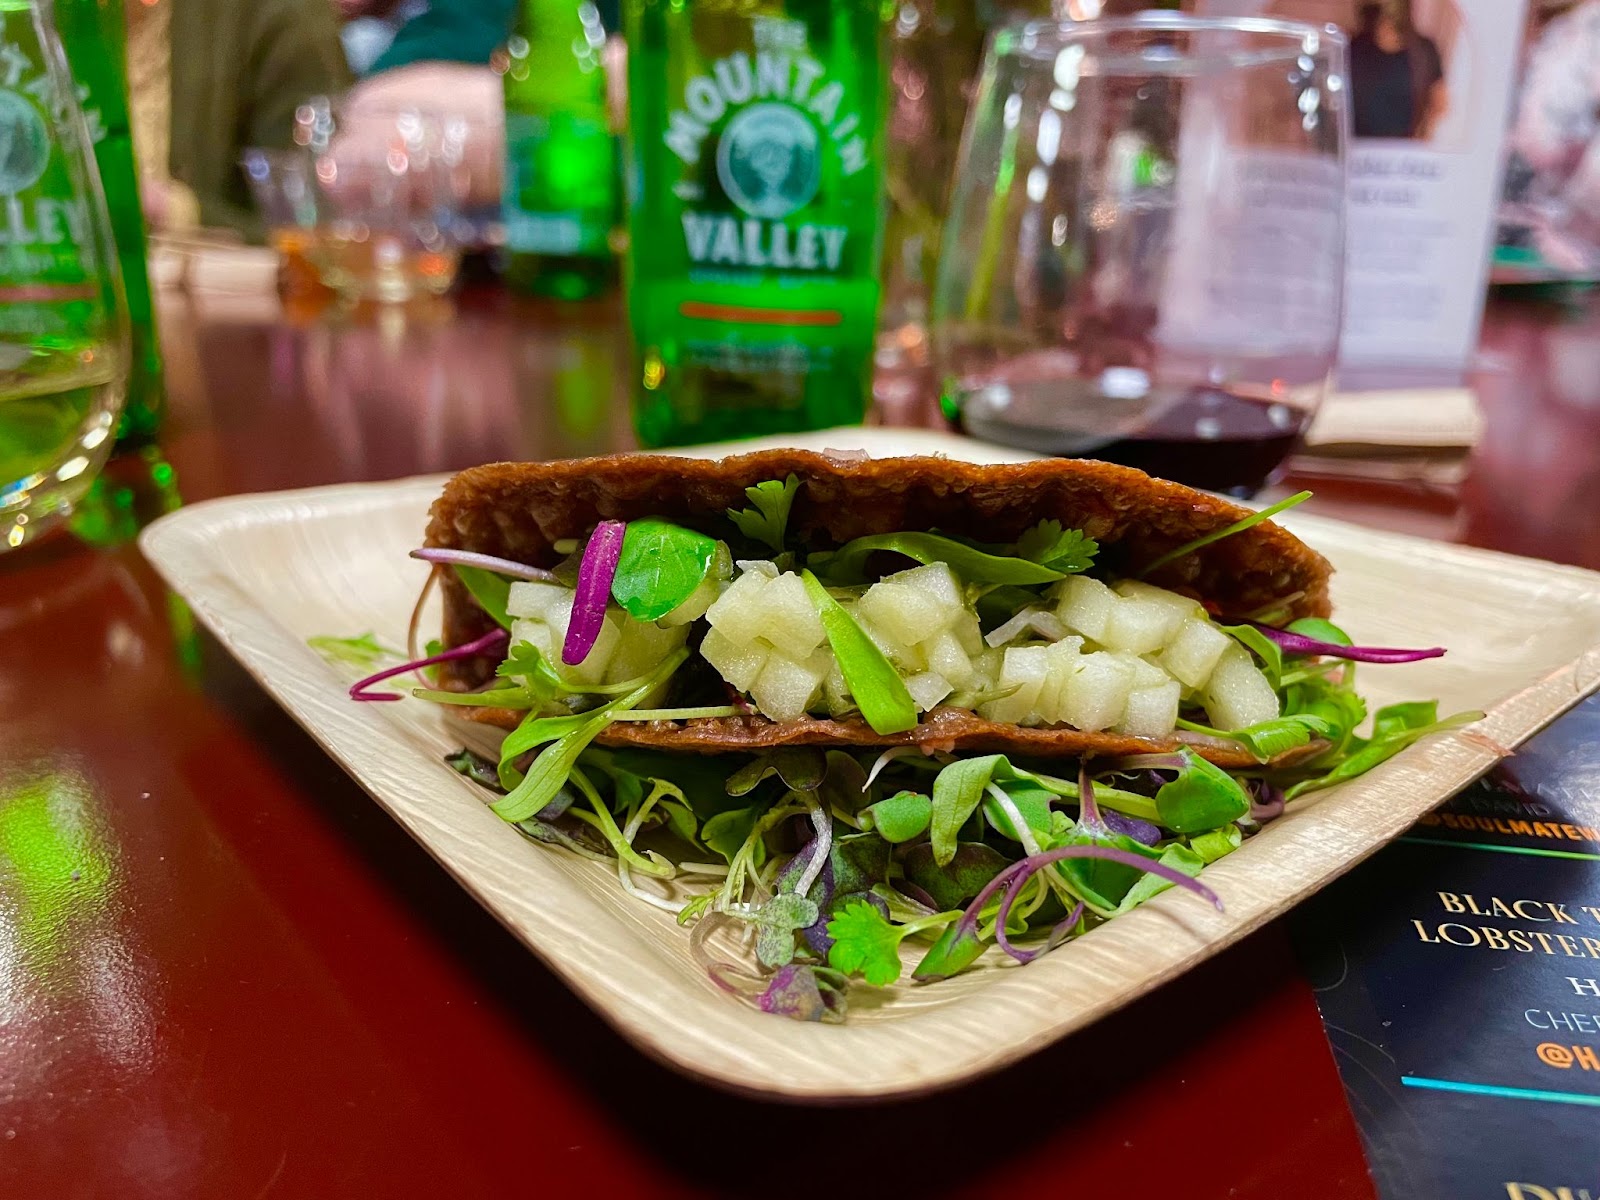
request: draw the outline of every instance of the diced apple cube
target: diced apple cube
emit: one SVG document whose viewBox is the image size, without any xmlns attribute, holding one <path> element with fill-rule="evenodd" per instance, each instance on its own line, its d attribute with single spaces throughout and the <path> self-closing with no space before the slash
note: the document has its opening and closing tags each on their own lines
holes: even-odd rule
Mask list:
<svg viewBox="0 0 1600 1200">
<path fill-rule="evenodd" d="M 1118 731 L 1135 736 L 1155 739 L 1168 737 L 1175 728 L 1179 710 L 1181 686 L 1176 680 L 1170 680 L 1157 686 L 1136 688 L 1130 692 L 1123 716 L 1117 726 Z"/>
<path fill-rule="evenodd" d="M 749 571 L 737 577 L 733 582 L 709 607 L 705 615 L 710 624 L 733 642 L 747 645 L 762 635 L 766 622 L 765 607 L 761 602 L 765 589 L 773 582 L 763 572 Z"/>
<path fill-rule="evenodd" d="M 666 627 L 686 625 L 706 614 L 711 606 L 729 585 L 723 580 L 716 577 L 714 573 L 709 572 L 692 593 L 674 609 L 661 618 L 660 624 Z"/>
<path fill-rule="evenodd" d="M 686 641 L 688 634 L 687 626 L 665 628 L 653 622 L 642 622 L 620 613 L 618 620 L 620 636 L 619 643 L 606 670 L 604 681 L 609 683 L 624 682 L 647 674 L 659 666 L 664 659 Z"/>
<path fill-rule="evenodd" d="M 932 563 L 888 576 L 883 581 L 916 589 L 929 597 L 939 609 L 949 614 L 951 620 L 964 609 L 962 589 L 951 568 L 946 563 Z"/>
<path fill-rule="evenodd" d="M 760 603 L 764 613 L 763 637 L 787 657 L 798 662 L 810 655 L 823 641 L 825 634 L 820 618 L 800 576 L 790 571 L 770 581 L 760 596 Z"/>
<path fill-rule="evenodd" d="M 748 692 L 771 654 L 771 647 L 760 639 L 746 644 L 736 643 L 714 627 L 707 631 L 700 648 L 701 655 L 715 668 L 724 680 L 741 692 Z"/>
<path fill-rule="evenodd" d="M 890 637 L 904 645 L 911 646 L 941 631 L 952 622 L 956 614 L 942 608 L 933 596 L 921 588 L 885 579 L 871 586 L 860 600 L 860 610 L 866 618 Z"/>
<path fill-rule="evenodd" d="M 952 692 L 951 683 L 935 671 L 928 671 L 911 676 L 904 681 L 907 689 L 919 711 L 927 712 L 936 706 Z"/>
<path fill-rule="evenodd" d="M 1036 717 L 1040 693 L 1048 676 L 1048 661 L 1046 647 L 1013 647 L 1005 650 L 1002 666 L 996 684 L 997 689 L 1016 688 L 1008 695 L 980 706 L 980 715 L 997 722 L 1023 724 Z"/>
<path fill-rule="evenodd" d="M 970 656 L 962 647 L 955 633 L 947 630 L 924 644 L 925 655 L 929 669 L 944 677 L 954 687 L 964 687 L 974 675 L 974 668 Z"/>
<path fill-rule="evenodd" d="M 551 632 L 547 624 L 543 620 L 517 619 L 512 622 L 509 645 L 514 646 L 520 642 L 526 642 L 533 646 L 551 664 L 558 664 L 558 657 L 552 653 L 553 646 Z"/>
<path fill-rule="evenodd" d="M 1062 709 L 1062 720 L 1084 732 L 1099 732 L 1122 718 L 1132 687 L 1134 672 L 1125 660 L 1110 652 L 1098 651 L 1080 656 L 1074 672 L 1067 682 Z"/>
<path fill-rule="evenodd" d="M 1118 655 L 1130 665 L 1134 673 L 1132 686 L 1135 690 L 1161 686 L 1171 678 L 1167 672 L 1149 660 L 1122 652 Z"/>
<path fill-rule="evenodd" d="M 1074 672 L 1080 655 L 1083 638 L 1076 636 L 1070 636 L 1046 647 L 1047 673 L 1046 681 L 1040 692 L 1037 708 L 1042 720 L 1047 723 L 1057 723 L 1061 721 L 1067 683 Z"/>
<path fill-rule="evenodd" d="M 1183 622 L 1160 659 L 1160 665 L 1187 688 L 1199 688 L 1209 679 L 1218 662 L 1228 647 L 1235 644 L 1232 638 L 1204 617 L 1190 617 Z"/>
<path fill-rule="evenodd" d="M 553 604 L 565 598 L 570 609 L 572 590 L 560 584 L 536 581 L 513 581 L 510 586 L 507 602 L 507 613 L 514 618 L 526 618 L 543 619 Z"/>
<path fill-rule="evenodd" d="M 950 631 L 956 638 L 962 649 L 970 656 L 975 656 L 983 652 L 986 648 L 979 619 L 975 612 L 964 609 L 952 625 Z"/>
<path fill-rule="evenodd" d="M 1137 596 L 1116 597 L 1111 608 L 1103 635 L 1099 640 L 1108 648 L 1125 651 L 1134 655 L 1143 655 L 1159 650 L 1177 627 L 1171 610 L 1166 604 Z"/>
<path fill-rule="evenodd" d="M 1204 615 L 1204 609 L 1197 601 L 1172 591 L 1135 580 L 1123 580 L 1116 584 L 1114 590 L 1121 598 L 1135 599 L 1162 606 L 1169 610 L 1173 632 L 1186 619 Z"/>
<path fill-rule="evenodd" d="M 805 662 L 797 662 L 774 652 L 750 688 L 751 697 L 761 712 L 775 721 L 792 721 L 804 716 L 826 677 L 828 666 L 826 658 L 820 653 L 809 656 Z"/>
<path fill-rule="evenodd" d="M 1225 650 L 1205 686 L 1202 702 L 1214 727 L 1223 730 L 1241 729 L 1279 717 L 1278 699 L 1268 680 L 1256 666 L 1249 652 L 1235 642 Z"/>
<path fill-rule="evenodd" d="M 1113 608 L 1119 599 L 1103 582 L 1081 575 L 1073 575 L 1057 586 L 1057 615 L 1069 628 L 1097 642 L 1103 642 Z"/>
</svg>

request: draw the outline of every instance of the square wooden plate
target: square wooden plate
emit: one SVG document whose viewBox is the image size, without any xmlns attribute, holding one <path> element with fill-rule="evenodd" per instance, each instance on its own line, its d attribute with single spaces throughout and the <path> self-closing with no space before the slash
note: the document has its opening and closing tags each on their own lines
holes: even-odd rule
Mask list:
<svg viewBox="0 0 1600 1200">
<path fill-rule="evenodd" d="M 358 704 L 345 697 L 350 678 L 306 647 L 307 636 L 375 631 L 387 644 L 402 646 L 408 615 L 428 568 L 406 556 L 418 544 L 441 477 L 222 499 L 188 507 L 157 522 L 141 538 L 144 552 L 215 634 L 292 716 L 472 893 L 596 1009 L 644 1050 L 698 1077 L 746 1092 L 810 1102 L 905 1095 L 947 1086 L 1014 1061 L 1117 1008 L 1275 917 L 1388 841 L 1496 761 L 1495 746 L 1514 746 L 1600 685 L 1600 574 L 1379 532 L 1308 516 L 1284 523 L 1333 560 L 1335 616 L 1362 642 L 1396 645 L 1447 645 L 1447 657 L 1407 666 L 1362 668 L 1360 686 L 1374 706 L 1401 699 L 1439 697 L 1443 712 L 1482 707 L 1488 716 L 1470 729 L 1427 739 L 1362 778 L 1308 799 L 1205 873 L 1227 907 L 1221 915 L 1185 892 L 1171 891 L 1022 970 L 992 952 L 964 976 L 932 986 L 903 985 L 855 1003 L 844 1025 L 802 1024 L 759 1013 L 720 992 L 694 963 L 671 915 L 628 898 L 605 867 L 530 843 L 488 811 L 483 793 L 440 762 L 465 740 L 461 726 L 427 703 Z M 982 461 L 1016 460 L 1024 455 L 934 433 L 855 429 L 797 438 L 813 447 L 864 448 L 876 454 L 941 452 Z"/>
</svg>

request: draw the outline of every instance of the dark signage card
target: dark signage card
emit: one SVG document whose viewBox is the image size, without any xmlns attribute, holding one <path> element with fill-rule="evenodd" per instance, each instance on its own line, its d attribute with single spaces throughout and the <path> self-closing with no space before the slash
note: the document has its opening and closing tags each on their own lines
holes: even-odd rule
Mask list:
<svg viewBox="0 0 1600 1200">
<path fill-rule="evenodd" d="M 1309 903 L 1296 918 L 1296 937 L 1315 987 L 1326 1029 L 1382 1200 L 1600 1200 L 1600 697 L 1592 697 L 1389 847 Z"/>
</svg>

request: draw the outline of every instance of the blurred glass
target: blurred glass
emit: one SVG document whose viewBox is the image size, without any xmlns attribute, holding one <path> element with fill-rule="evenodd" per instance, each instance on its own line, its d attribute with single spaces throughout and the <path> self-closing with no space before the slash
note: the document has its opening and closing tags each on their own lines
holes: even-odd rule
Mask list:
<svg viewBox="0 0 1600 1200">
<path fill-rule="evenodd" d="M 466 156 L 471 130 L 466 120 L 412 111 L 362 113 L 338 118 L 336 130 L 310 139 L 302 150 L 247 150 L 242 162 L 271 241 L 282 257 L 283 291 L 295 292 L 308 265 L 319 281 L 350 301 L 400 303 L 422 295 L 441 295 L 451 287 L 459 267 L 464 229 L 462 202 L 467 192 Z"/>
<path fill-rule="evenodd" d="M 129 326 L 104 197 L 87 127 L 46 5 L 19 0 L 0 0 L 0 40 L 8 70 L 7 90 L 0 90 L 0 193 L 6 212 L 0 246 L 0 553 L 34 539 L 66 518 L 106 461 L 124 402 L 129 353 Z"/>
<path fill-rule="evenodd" d="M 933 338 L 946 412 L 975 435 L 1042 451 L 1117 461 L 1202 487 L 1248 496 L 1275 476 L 1324 395 L 1337 350 L 1342 285 L 1345 46 L 1337 30 L 1269 19 L 1206 19 L 1152 12 L 1086 24 L 1038 23 L 1008 28 L 992 38 L 963 146 L 934 296 Z"/>
</svg>

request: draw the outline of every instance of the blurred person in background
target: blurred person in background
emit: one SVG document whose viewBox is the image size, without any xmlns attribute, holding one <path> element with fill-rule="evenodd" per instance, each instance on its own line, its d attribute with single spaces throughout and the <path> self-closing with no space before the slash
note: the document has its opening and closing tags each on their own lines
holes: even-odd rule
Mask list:
<svg viewBox="0 0 1600 1200">
<path fill-rule="evenodd" d="M 1418 32 L 1412 22 L 1411 0 L 1370 0 L 1360 6 L 1357 29 L 1350 41 L 1349 52 L 1353 133 L 1358 137 L 1414 139 L 1429 139 L 1449 106 L 1442 59 L 1437 43 Z"/>
<path fill-rule="evenodd" d="M 140 194 L 151 230 L 173 232 L 200 227 L 231 228 L 254 241 L 264 233 L 238 163 L 244 148 L 292 146 L 295 109 L 310 96 L 342 90 L 350 78 L 329 0 L 132 0 L 127 4 L 129 85 L 134 142 L 144 173 Z"/>
<path fill-rule="evenodd" d="M 1553 201 L 1545 234 L 1553 241 L 1543 247 L 1547 258 L 1577 268 L 1587 263 L 1593 271 L 1594 248 L 1600 245 L 1600 0 L 1582 0 L 1551 17 L 1529 53 L 1522 95 L 1510 141 L 1512 150 L 1537 175 L 1541 191 Z"/>
<path fill-rule="evenodd" d="M 334 0 L 334 6 L 344 23 L 341 32 L 341 38 L 351 70 L 358 76 L 366 75 L 393 42 L 399 30 L 409 22 L 429 10 L 427 0 Z"/>
</svg>

